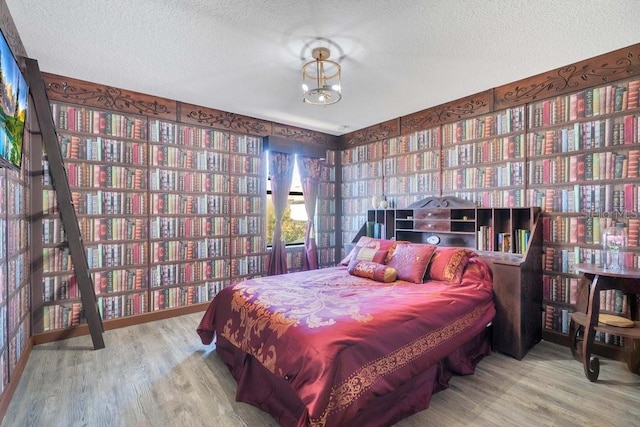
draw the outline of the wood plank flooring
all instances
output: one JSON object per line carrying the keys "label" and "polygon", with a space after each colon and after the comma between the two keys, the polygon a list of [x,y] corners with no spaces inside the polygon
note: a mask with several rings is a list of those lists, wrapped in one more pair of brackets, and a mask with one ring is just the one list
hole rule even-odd
{"label": "wood plank flooring", "polygon": [[[270,416],[246,404],[235,401],[235,382],[211,346],[202,345],[195,331],[202,312],[175,318],[108,331],[104,334],[106,349],[94,351],[89,336],[35,346],[1,426],[168,426],[265,427],[278,425]],[[602,358],[599,381],[591,384],[584,376],[582,366],[571,357],[570,349],[542,341],[521,361],[495,353],[482,360],[475,375],[452,378],[449,389],[434,395],[429,409],[399,422],[398,427],[437,426],[622,426],[640,425],[640,376],[630,373],[623,363]]]}

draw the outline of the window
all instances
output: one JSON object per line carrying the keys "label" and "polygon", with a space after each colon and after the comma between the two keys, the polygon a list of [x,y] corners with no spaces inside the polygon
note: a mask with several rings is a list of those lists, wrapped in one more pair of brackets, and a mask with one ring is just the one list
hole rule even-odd
{"label": "window", "polygon": [[[286,245],[292,245],[303,244],[306,230],[307,218],[300,177],[297,164],[297,157],[296,155],[291,187],[288,199],[288,206],[285,210],[282,222],[282,236]],[[273,235],[275,223],[275,215],[274,208],[271,196],[271,184],[269,178],[269,172],[267,171],[267,245],[270,247],[273,241]],[[270,162],[267,160],[267,169]]]}

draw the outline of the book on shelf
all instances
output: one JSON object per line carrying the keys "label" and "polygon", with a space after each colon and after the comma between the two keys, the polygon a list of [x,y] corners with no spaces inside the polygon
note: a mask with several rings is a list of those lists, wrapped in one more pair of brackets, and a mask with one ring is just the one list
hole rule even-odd
{"label": "book on shelf", "polygon": [[501,252],[512,252],[511,241],[511,233],[503,232],[501,232],[497,234],[497,240],[498,246],[497,250]]}

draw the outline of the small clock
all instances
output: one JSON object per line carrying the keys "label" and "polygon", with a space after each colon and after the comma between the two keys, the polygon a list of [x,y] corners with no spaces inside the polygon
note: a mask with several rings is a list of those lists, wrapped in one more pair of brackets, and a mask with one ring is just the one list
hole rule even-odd
{"label": "small clock", "polygon": [[441,240],[439,236],[435,234],[431,234],[426,238],[426,242],[429,244],[431,244],[435,245],[439,244]]}

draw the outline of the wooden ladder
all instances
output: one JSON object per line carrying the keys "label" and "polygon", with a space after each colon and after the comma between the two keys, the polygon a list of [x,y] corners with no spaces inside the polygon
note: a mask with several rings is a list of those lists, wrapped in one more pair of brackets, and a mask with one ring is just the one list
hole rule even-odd
{"label": "wooden ladder", "polygon": [[63,159],[45,87],[37,61],[29,58],[25,58],[28,80],[36,114],[42,136],[43,144],[49,163],[49,173],[57,198],[61,222],[64,230],[80,293],[85,315],[95,350],[105,348],[103,337],[104,327],[99,312],[92,278],[90,274],[86,253],[73,203],[66,170]]}

